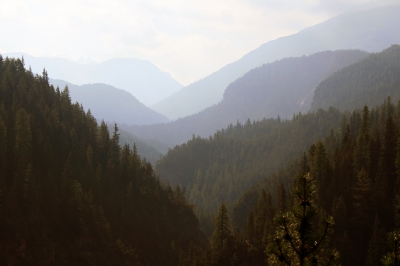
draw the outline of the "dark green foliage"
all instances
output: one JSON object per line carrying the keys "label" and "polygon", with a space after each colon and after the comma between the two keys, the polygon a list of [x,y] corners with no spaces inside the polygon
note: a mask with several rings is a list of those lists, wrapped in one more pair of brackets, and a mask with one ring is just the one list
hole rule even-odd
{"label": "dark green foliage", "polygon": [[[277,227],[275,235],[271,239],[267,249],[268,255],[268,260],[271,265],[276,265],[280,264],[287,265],[335,265],[339,255],[334,251],[330,252],[325,250],[329,235],[332,233],[333,217],[319,218],[319,213],[316,201],[316,188],[313,179],[310,174],[301,175],[301,172],[295,180],[292,192],[294,203],[293,209],[289,212],[285,213],[281,213],[277,215]],[[315,223],[320,219],[321,223],[319,233]]]}
{"label": "dark green foliage", "polygon": [[382,259],[382,264],[386,266],[396,266],[400,265],[400,242],[399,244],[400,238],[400,232],[398,231],[394,231],[390,233],[389,233],[387,238],[388,240],[388,244],[390,251],[390,252],[385,255]]}
{"label": "dark green foliage", "polygon": [[400,98],[400,78],[398,74],[400,70],[400,45],[392,45],[391,47],[379,53],[373,54],[367,57],[359,62],[342,69],[325,80],[316,88],[312,105],[312,109],[325,108],[332,106],[344,110],[352,110],[356,108],[361,108],[365,105],[372,106],[376,106],[385,100],[389,94],[394,100]]}
{"label": "dark green foliage", "polygon": [[244,238],[246,242],[247,247],[248,261],[253,265],[262,265],[267,263],[267,258],[265,252],[265,247],[267,246],[269,237],[273,232],[275,228],[273,221],[275,214],[275,208],[272,201],[272,197],[270,193],[267,194],[263,189],[260,194],[258,202],[254,209],[250,213],[246,225],[244,233]]}
{"label": "dark green foliage", "polygon": [[120,130],[120,142],[121,146],[128,144],[132,147],[136,148],[138,154],[141,158],[145,158],[147,162],[150,162],[154,167],[158,159],[160,159],[162,154],[164,154],[168,151],[168,147],[166,145],[159,142],[155,140],[149,141],[151,140],[144,140],[135,136],[132,134],[124,130]]}
{"label": "dark green foliage", "polygon": [[230,219],[229,219],[227,207],[223,203],[218,212],[215,223],[215,229],[213,233],[211,242],[214,255],[214,260],[216,261],[216,265],[226,265],[230,259],[230,253],[233,247],[233,236],[231,230]]}
{"label": "dark green foliage", "polygon": [[[254,197],[259,190],[272,191],[274,206],[281,206],[282,185],[278,181],[288,182],[284,187],[289,189],[296,186],[290,181],[289,172],[294,176],[293,169],[300,168],[300,177],[309,171],[315,180],[315,203],[321,214],[332,215],[335,221],[328,246],[337,248],[340,253],[340,264],[345,265],[379,265],[380,257],[387,251],[382,243],[386,230],[393,231],[399,224],[398,220],[400,206],[397,194],[399,181],[394,182],[393,173],[398,174],[398,135],[396,131],[400,122],[398,113],[394,112],[395,107],[388,98],[382,105],[372,109],[355,110],[352,114],[345,113],[344,122],[348,121],[351,123],[342,125],[337,132],[330,133],[322,140],[317,142],[310,147],[308,155],[299,156],[298,163],[294,162],[295,168],[291,165],[266,178],[250,189],[239,198],[233,212],[235,218],[244,215],[248,217],[245,227],[245,235],[251,236],[255,230],[255,218],[254,211],[258,204]],[[247,262],[252,260],[248,258],[255,258],[254,253],[247,252]],[[288,203],[295,207],[298,201],[289,199]],[[283,216],[278,213],[279,221],[283,223]],[[317,225],[322,221],[318,219],[313,225]]]}
{"label": "dark green foliage", "polygon": [[[231,125],[226,129],[218,132],[212,137],[205,139],[198,137],[194,137],[186,143],[171,149],[157,164],[156,169],[160,174],[161,178],[168,180],[172,185],[179,185],[187,188],[188,200],[200,210],[215,213],[221,201],[225,202],[229,209],[240,195],[250,187],[279,169],[286,166],[298,156],[300,152],[306,150],[311,144],[329,133],[331,128],[338,128],[342,117],[336,109],[330,109],[326,111],[322,110],[304,115],[300,113],[294,116],[292,120],[266,119],[253,123],[249,121],[243,125],[239,123],[235,126]],[[242,230],[245,218],[254,206],[243,202],[245,212],[238,214],[234,213],[233,228]],[[287,189],[292,175],[286,175],[286,179],[273,178],[267,182],[272,182],[266,192],[275,195],[277,186],[282,182]],[[252,199],[257,201],[261,188]],[[240,218],[240,222],[235,221]]]}
{"label": "dark green foliage", "polygon": [[138,156],[136,148],[131,149],[128,145],[120,147],[118,126],[114,125],[111,135],[104,121],[99,127],[93,116],[77,103],[71,104],[68,87],[61,91],[48,85],[48,74],[44,71],[42,76],[34,75],[25,69],[22,61],[18,59],[4,59],[0,56],[0,261],[6,265],[137,265],[142,264],[163,265],[177,265],[180,252],[187,252],[190,243],[196,247],[202,247],[206,241],[205,235],[200,231],[198,221],[180,188],[173,190],[159,181],[150,164]]}
{"label": "dark green foliage", "polygon": [[378,217],[376,217],[375,220],[372,230],[372,235],[369,244],[368,252],[368,256],[366,259],[366,265],[379,265],[382,257],[386,252],[386,244],[385,237],[386,233],[384,228],[380,225]]}

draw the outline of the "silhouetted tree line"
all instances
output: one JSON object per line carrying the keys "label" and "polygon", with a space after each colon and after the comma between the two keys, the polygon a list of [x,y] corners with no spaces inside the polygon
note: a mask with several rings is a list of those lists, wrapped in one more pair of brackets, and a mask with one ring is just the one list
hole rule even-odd
{"label": "silhouetted tree line", "polygon": [[41,77],[24,68],[24,60],[0,58],[0,260],[3,265],[177,265],[181,252],[186,252],[189,246],[202,246],[206,240],[205,236],[199,229],[199,223],[180,188],[162,184],[149,163],[139,157],[135,146],[120,146],[118,128],[116,124],[111,135],[104,121],[99,125],[89,111],[85,112],[81,105],[71,103],[67,86],[63,91],[49,85],[46,70]]}
{"label": "silhouetted tree line", "polygon": [[[299,157],[298,163],[291,164],[244,193],[233,209],[233,221],[239,222],[238,217],[248,217],[241,225],[232,225],[224,205],[221,206],[216,221],[213,237],[207,250],[190,260],[186,260],[184,265],[337,265],[398,265],[400,261],[400,229],[400,103],[393,105],[389,96],[384,104],[369,111],[367,106],[350,114],[343,115],[341,126],[338,130],[334,130],[323,139],[311,145],[308,152]],[[278,177],[289,182],[271,186],[270,180]],[[221,217],[225,217],[225,234],[217,234],[221,230]],[[214,240],[217,235],[219,240]],[[253,206],[247,208],[241,206]],[[252,196],[258,193],[257,197]]]}

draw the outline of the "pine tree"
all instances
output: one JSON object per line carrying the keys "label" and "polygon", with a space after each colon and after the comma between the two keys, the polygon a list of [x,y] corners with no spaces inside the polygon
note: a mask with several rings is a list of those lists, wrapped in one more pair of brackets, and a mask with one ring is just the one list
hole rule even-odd
{"label": "pine tree", "polygon": [[382,152],[382,155],[384,162],[385,171],[387,175],[388,185],[390,189],[387,193],[391,198],[393,197],[394,189],[393,189],[396,182],[396,143],[397,145],[396,132],[394,122],[392,116],[389,116],[386,121],[384,133]]}
{"label": "pine tree", "polygon": [[216,224],[215,222],[216,227],[213,234],[212,239],[212,245],[215,251],[220,252],[226,247],[227,243],[228,240],[231,235],[230,224],[230,220],[228,216],[228,212],[227,207],[223,204],[222,204],[219,209],[218,216],[217,214],[216,220]]}
{"label": "pine tree", "polygon": [[215,229],[213,233],[211,242],[216,263],[216,265],[227,265],[230,259],[229,254],[232,250],[232,235],[230,221],[227,208],[223,203],[219,209],[218,216],[217,214],[215,225]]}
{"label": "pine tree", "polygon": [[0,176],[4,176],[6,174],[5,170],[6,164],[6,134],[7,132],[6,127],[2,119],[1,113],[0,115]]}
{"label": "pine tree", "polygon": [[364,168],[359,173],[357,178],[357,182],[353,190],[354,206],[353,223],[358,227],[359,231],[359,241],[358,256],[359,260],[365,259],[364,253],[363,246],[364,248],[365,235],[368,227],[371,223],[371,214],[370,212],[372,205],[370,193],[371,193],[371,182]]}
{"label": "pine tree", "polygon": [[355,173],[357,173],[363,169],[366,171],[370,170],[369,169],[370,155],[369,151],[370,133],[370,124],[369,111],[367,106],[364,106],[363,113],[362,122],[361,120],[361,125],[357,139],[356,148],[355,147],[354,161]]}
{"label": "pine tree", "polygon": [[378,217],[376,215],[374,224],[372,230],[372,235],[369,244],[368,252],[368,256],[366,259],[366,265],[379,265],[379,263],[382,257],[385,252],[385,234],[386,234],[384,229],[380,224]]}
{"label": "pine tree", "polygon": [[318,231],[314,223],[320,218],[315,200],[316,188],[310,174],[307,174],[302,176],[298,176],[295,180],[295,184],[293,190],[294,204],[293,209],[285,214],[280,214],[276,217],[277,227],[275,237],[271,241],[267,248],[268,260],[271,265],[315,265],[327,263],[334,265],[338,257],[337,251],[329,252],[324,249],[328,242],[328,238],[332,231],[333,217],[326,217],[322,219],[324,221]]}
{"label": "pine tree", "polygon": [[315,147],[311,161],[312,164],[310,173],[315,181],[318,187],[318,202],[324,209],[328,209],[331,205],[331,203],[330,186],[331,181],[328,176],[329,170],[330,170],[329,163],[326,150],[324,145],[320,140],[315,146]]}
{"label": "pine tree", "polygon": [[287,197],[285,188],[282,182],[281,182],[278,188],[277,197],[277,211],[280,212],[286,212],[287,210]]}
{"label": "pine tree", "polygon": [[385,255],[382,259],[382,261],[383,265],[388,266],[399,266],[400,264],[400,231],[394,231],[388,234],[388,244],[390,252]]}

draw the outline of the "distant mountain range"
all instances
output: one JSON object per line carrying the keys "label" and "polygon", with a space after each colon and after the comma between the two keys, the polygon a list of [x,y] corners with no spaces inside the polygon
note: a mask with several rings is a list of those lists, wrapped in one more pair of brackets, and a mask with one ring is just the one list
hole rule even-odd
{"label": "distant mountain range", "polygon": [[82,104],[86,110],[90,109],[92,114],[99,122],[103,119],[108,122],[117,122],[118,124],[137,125],[164,123],[170,121],[166,117],[150,109],[125,90],[119,89],[109,85],[100,83],[80,85],[80,86],[61,80],[50,79],[50,83],[55,87],[59,87],[62,91],[67,84],[68,86],[72,102],[78,102]]}
{"label": "distant mountain range", "polygon": [[364,59],[337,72],[319,84],[315,92],[312,105],[312,109],[325,108],[332,106],[341,110],[352,110],[355,108],[361,108],[365,105],[372,107],[376,106],[390,96],[394,99],[395,103],[400,99],[400,45],[394,45],[380,53],[372,54]]}
{"label": "distant mountain range", "polygon": [[319,83],[335,72],[366,57],[368,53],[357,50],[341,50],[320,52],[312,55],[293,58],[287,58],[253,69],[237,80],[231,83],[225,91],[223,100],[219,103],[210,107],[199,113],[164,124],[145,126],[132,126],[125,129],[142,138],[157,139],[171,146],[185,142],[194,134],[203,137],[207,137],[219,130],[237,122],[246,123],[246,119],[255,120],[261,120],[265,118],[275,118],[279,116],[284,119],[289,119],[296,113],[301,112],[305,113],[309,111],[314,92]]}
{"label": "distant mountain range", "polygon": [[258,48],[245,55],[241,59],[226,66],[214,73],[185,87],[164,100],[150,107],[171,119],[175,119],[196,113],[222,100],[223,94],[229,83],[245,74],[249,70],[267,63],[287,57],[309,55],[320,51],[346,49],[358,49],[370,52],[378,52],[394,44],[400,44],[400,5],[391,5],[393,6],[375,7],[367,10],[363,9],[343,14],[311,27],[305,29],[296,34],[265,43]]}
{"label": "distant mountain range", "polygon": [[160,70],[149,61],[130,58],[121,59],[117,58],[109,60],[104,62],[92,64],[82,64],[64,59],[60,58],[52,58],[36,57],[23,53],[6,53],[2,56],[24,58],[26,67],[31,68],[34,73],[41,74],[45,67],[50,78],[65,80],[74,84],[80,85],[94,83],[105,83],[117,88],[122,89],[130,93],[147,106],[151,105],[163,99],[182,88],[182,86],[167,73]]}

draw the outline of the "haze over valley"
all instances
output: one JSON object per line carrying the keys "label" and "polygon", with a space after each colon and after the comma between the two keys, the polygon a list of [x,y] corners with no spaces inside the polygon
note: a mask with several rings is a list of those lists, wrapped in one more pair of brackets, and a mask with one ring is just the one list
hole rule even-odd
{"label": "haze over valley", "polygon": [[0,58],[0,261],[5,265],[176,265],[182,266],[309,265],[397,265],[400,254],[400,45],[400,0],[298,1],[271,1],[191,2],[179,0],[164,2],[49,2],[19,0],[2,4]]}

